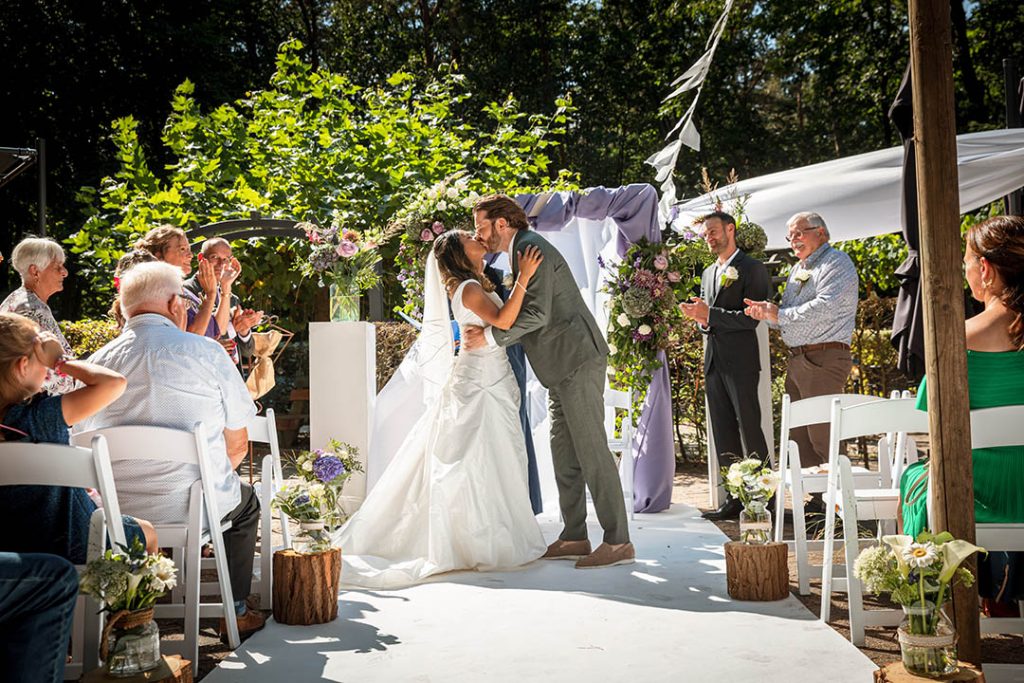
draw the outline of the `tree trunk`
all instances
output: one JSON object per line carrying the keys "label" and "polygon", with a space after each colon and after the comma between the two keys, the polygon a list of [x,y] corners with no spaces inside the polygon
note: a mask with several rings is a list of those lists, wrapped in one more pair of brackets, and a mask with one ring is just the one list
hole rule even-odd
{"label": "tree trunk", "polygon": [[736,600],[759,601],[773,601],[785,599],[789,594],[788,548],[785,543],[771,543],[758,545],[735,542],[727,542],[725,548],[728,595]]}
{"label": "tree trunk", "polygon": [[[927,679],[908,673],[901,662],[893,662],[874,672],[874,683],[919,683]],[[985,678],[981,670],[975,668],[964,662],[958,662],[960,669],[958,673],[951,677],[941,679],[945,681],[984,683]]]}
{"label": "tree trunk", "polygon": [[322,553],[308,554],[298,553],[290,549],[275,551],[273,559],[273,616],[278,623],[293,625],[310,625],[333,621],[337,616],[341,566],[341,550],[336,548]]}

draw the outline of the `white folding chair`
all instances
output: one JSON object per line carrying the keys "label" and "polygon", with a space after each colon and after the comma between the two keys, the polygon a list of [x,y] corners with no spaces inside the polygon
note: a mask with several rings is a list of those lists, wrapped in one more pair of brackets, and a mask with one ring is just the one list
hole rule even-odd
{"label": "white folding chair", "polygon": [[[808,541],[805,519],[804,495],[808,493],[826,493],[828,486],[828,477],[821,467],[802,467],[798,444],[790,439],[791,429],[829,423],[833,401],[838,401],[842,408],[885,399],[880,397],[856,394],[833,394],[792,401],[788,394],[783,394],[781,411],[779,467],[780,483],[775,499],[775,542],[786,542],[793,547],[797,562],[798,587],[800,595],[808,595],[810,591],[809,578],[821,576],[821,566],[810,564],[808,554],[809,548],[820,549],[822,541]],[[784,539],[784,504],[787,488],[791,493],[792,501],[794,536],[792,540]],[[869,485],[879,474],[858,466],[854,471],[855,475],[864,479],[864,484]]]}
{"label": "white folding chair", "polygon": [[[605,413],[605,425],[608,448],[614,453],[620,453],[619,472],[628,519],[634,520],[634,471],[635,463],[633,449],[633,409],[631,392],[616,390],[606,387],[604,395]],[[615,437],[616,410],[624,410],[619,436]]]}
{"label": "white folding chair", "polygon": [[[100,557],[104,551],[108,537],[114,547],[127,544],[106,443],[102,436],[84,441],[89,447],[81,447],[44,443],[36,444],[16,442],[0,444],[0,486],[15,485],[59,486],[97,489],[105,505],[94,512],[90,521],[87,556],[87,562]],[[84,673],[99,666],[99,641],[103,620],[99,605],[93,598],[81,595],[77,598],[72,627],[72,658],[65,668],[65,680],[76,680]],[[77,569],[81,572],[85,566],[78,565]],[[16,519],[7,523],[19,523]]]}
{"label": "white folding chair", "polygon": [[[972,449],[1012,446],[1024,446],[1024,406],[1016,405],[975,410],[971,411]],[[983,523],[976,526],[976,544],[990,551],[1024,552],[1024,523]],[[1024,634],[1024,600],[1018,604],[1020,618],[996,618],[981,616],[981,632],[999,634]],[[1012,670],[1018,673],[1024,668],[1017,665]],[[985,664],[986,670],[992,666]]]}
{"label": "white folding chair", "polygon": [[265,416],[254,416],[247,425],[249,442],[268,444],[271,452],[263,458],[261,468],[260,496],[261,500],[260,561],[260,574],[258,584],[254,589],[261,595],[261,609],[272,609],[272,580],[273,552],[281,547],[288,548],[291,544],[287,515],[278,509],[278,516],[283,539],[283,546],[274,547],[272,535],[273,509],[271,503],[283,484],[283,476],[279,443],[276,426],[276,420],[274,410],[267,408]]}
{"label": "white folding chair", "polygon": [[[187,520],[175,524],[155,524],[161,547],[173,548],[179,571],[179,583],[184,585],[183,603],[176,599],[182,593],[173,591],[171,604],[157,604],[155,613],[158,618],[184,618],[183,657],[197,662],[199,617],[224,617],[227,626],[229,648],[236,649],[240,643],[222,532],[232,525],[224,520],[214,493],[213,473],[207,452],[203,425],[200,421],[191,432],[153,426],[117,426],[77,434],[72,438],[79,443],[99,434],[107,438],[111,461],[140,460],[167,462],[199,466],[200,478],[191,485]],[[208,541],[213,545],[221,597],[219,603],[201,603],[200,584],[202,546]],[[184,568],[178,558],[185,557]]]}
{"label": "white folding chair", "polygon": [[[897,520],[899,503],[899,484],[891,479],[897,469],[891,459],[902,459],[904,455],[900,448],[890,444],[888,433],[928,433],[928,414],[916,408],[916,398],[901,398],[868,403],[842,408],[838,400],[833,402],[831,426],[826,504],[822,577],[821,620],[826,622],[830,619],[831,596],[834,586],[839,590],[845,588],[848,595],[851,643],[862,647],[865,637],[864,628],[868,625],[897,625],[902,614],[895,610],[864,611],[861,586],[851,570],[860,548],[858,525],[859,520],[879,520],[880,531],[883,520]],[[848,458],[839,454],[841,441],[875,434],[884,434],[878,441],[880,470],[873,481],[866,485],[854,474]],[[845,558],[844,577],[837,577],[833,559],[837,498],[841,504]]]}

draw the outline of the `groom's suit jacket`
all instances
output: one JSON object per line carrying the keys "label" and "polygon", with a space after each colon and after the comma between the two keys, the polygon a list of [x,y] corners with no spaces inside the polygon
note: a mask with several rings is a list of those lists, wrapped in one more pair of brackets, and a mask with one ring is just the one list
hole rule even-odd
{"label": "groom's suit jacket", "polygon": [[539,381],[548,388],[556,385],[587,361],[607,355],[609,350],[592,314],[586,306],[580,293],[579,287],[562,255],[544,238],[533,230],[521,230],[514,236],[511,247],[513,276],[518,277],[518,255],[528,246],[536,246],[545,258],[528,284],[521,312],[510,330],[492,329],[493,338],[500,346],[521,343]]}
{"label": "groom's suit jacket", "polygon": [[739,278],[727,287],[719,286],[715,295],[714,264],[704,270],[701,282],[701,298],[709,305],[709,323],[707,328],[700,328],[708,337],[704,361],[705,374],[714,366],[720,373],[731,375],[750,374],[760,370],[759,351],[756,333],[758,322],[744,314],[744,298],[760,301],[769,299],[770,277],[763,263],[738,250],[730,265],[736,268]]}

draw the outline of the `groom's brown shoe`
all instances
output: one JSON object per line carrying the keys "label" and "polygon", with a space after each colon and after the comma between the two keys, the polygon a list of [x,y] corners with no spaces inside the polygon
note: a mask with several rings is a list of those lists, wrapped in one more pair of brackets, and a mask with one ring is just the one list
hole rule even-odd
{"label": "groom's brown shoe", "polygon": [[579,560],[590,555],[591,551],[590,541],[585,539],[577,541],[569,541],[557,540],[550,545],[541,559],[550,559]]}
{"label": "groom's brown shoe", "polygon": [[619,565],[632,564],[635,560],[635,551],[633,545],[628,542],[613,548],[610,544],[603,543],[592,553],[578,561],[575,566],[580,569],[607,567]]}

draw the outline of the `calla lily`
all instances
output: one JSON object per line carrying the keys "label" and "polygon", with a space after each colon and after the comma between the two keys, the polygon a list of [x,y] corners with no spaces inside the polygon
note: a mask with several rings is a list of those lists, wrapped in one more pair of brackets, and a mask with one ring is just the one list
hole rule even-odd
{"label": "calla lily", "polygon": [[914,538],[908,535],[887,535],[882,537],[882,541],[892,548],[899,569],[902,576],[906,577],[909,573],[910,567],[903,556],[904,551],[914,542]]}
{"label": "calla lily", "polygon": [[944,543],[941,547],[943,563],[939,576],[940,583],[947,583],[951,580],[960,564],[974,552],[988,553],[985,549],[974,545],[964,540],[952,540]]}

